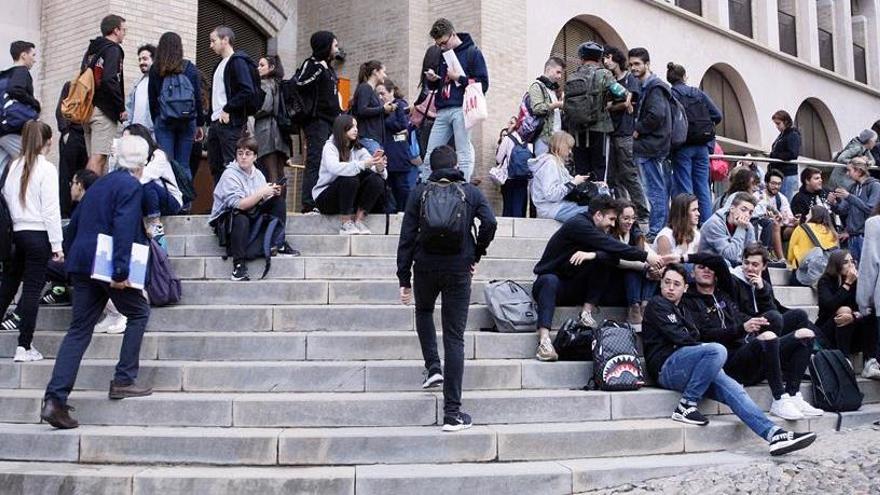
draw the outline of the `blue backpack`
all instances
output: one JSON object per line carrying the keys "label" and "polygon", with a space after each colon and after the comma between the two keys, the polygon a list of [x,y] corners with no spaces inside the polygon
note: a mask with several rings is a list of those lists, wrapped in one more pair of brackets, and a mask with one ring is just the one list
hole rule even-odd
{"label": "blue backpack", "polygon": [[508,165],[508,179],[530,179],[532,174],[529,168],[528,161],[534,156],[528,147],[519,137],[515,131],[508,136],[512,139],[514,146],[509,154]]}
{"label": "blue backpack", "polygon": [[39,116],[36,110],[28,105],[18,101],[12,98],[8,95],[7,90],[10,78],[10,71],[0,72],[0,135],[13,134],[20,133],[25,123],[31,120],[36,120]]}
{"label": "blue backpack", "polygon": [[182,73],[169,75],[164,78],[160,94],[158,99],[160,108],[160,117],[166,120],[176,121],[183,120],[189,120],[195,118],[197,110],[195,90],[189,78]]}

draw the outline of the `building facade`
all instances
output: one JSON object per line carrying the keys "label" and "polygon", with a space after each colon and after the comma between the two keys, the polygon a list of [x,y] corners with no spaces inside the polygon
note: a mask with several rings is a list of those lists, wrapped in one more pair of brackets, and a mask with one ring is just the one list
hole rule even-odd
{"label": "building facade", "polygon": [[718,132],[727,151],[767,151],[777,134],[769,116],[780,108],[791,112],[804,134],[803,156],[827,161],[851,138],[880,118],[880,0],[513,0],[391,0],[157,0],[148,3],[123,0],[0,0],[3,12],[21,12],[19,16],[5,16],[0,42],[21,38],[35,40],[41,55],[35,78],[47,120],[51,122],[61,85],[73,76],[89,39],[98,35],[100,17],[112,12],[127,18],[126,77],[128,87],[137,78],[136,49],[145,42],[155,43],[162,32],[173,30],[182,35],[186,54],[208,75],[216,59],[208,47],[208,34],[217,24],[231,25],[239,35],[239,45],[255,55],[278,53],[290,74],[309,53],[309,34],[323,28],[335,32],[348,57],[339,74],[355,81],[359,64],[374,58],[384,62],[389,75],[413,98],[431,24],[438,17],[448,17],[460,31],[470,32],[485,55],[490,72],[489,119],[473,131],[479,177],[492,165],[498,132],[516,111],[523,92],[550,55],[560,55],[575,67],[577,45],[591,39],[626,49],[642,45],[650,50],[654,70],[663,76],[669,60],[687,67],[689,83],[702,86],[726,113]]}

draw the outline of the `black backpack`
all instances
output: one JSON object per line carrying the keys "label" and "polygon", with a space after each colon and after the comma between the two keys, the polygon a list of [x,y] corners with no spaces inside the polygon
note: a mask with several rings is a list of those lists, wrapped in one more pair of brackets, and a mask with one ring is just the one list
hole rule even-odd
{"label": "black backpack", "polygon": [[419,240],[422,247],[427,253],[433,254],[450,255],[460,253],[464,237],[468,231],[469,216],[467,198],[463,185],[459,182],[442,180],[437,182],[431,181],[427,183],[421,195],[420,209]]}
{"label": "black backpack", "polygon": [[182,207],[192,203],[192,202],[196,197],[193,181],[190,177],[190,171],[186,170],[181,164],[172,158],[169,157],[169,162],[173,171],[177,186],[181,193],[183,202]]}
{"label": "black backpack", "polygon": [[629,324],[616,322],[612,320],[605,320],[599,329],[595,331],[592,349],[593,359],[593,375],[587,388],[608,391],[631,391],[640,389],[645,383],[644,375],[637,344],[635,331]]}
{"label": "black backpack", "polygon": [[0,262],[6,262],[11,260],[14,247],[13,242],[13,223],[8,205],[2,192],[6,182],[9,171],[12,165],[12,161],[10,161],[5,168],[0,179]]}
{"label": "black backpack", "polygon": [[838,350],[821,350],[810,357],[809,372],[812,384],[813,398],[814,405],[822,410],[839,413],[836,429],[840,430],[842,419],[841,412],[854,411],[861,407],[864,396],[859,389],[854,371],[842,352]]}
{"label": "black backpack", "polygon": [[684,108],[688,124],[685,145],[703,145],[715,138],[715,125],[711,118],[709,109],[703,99],[696,95],[688,95],[673,89],[674,95]]}
{"label": "black backpack", "polygon": [[280,86],[281,102],[277,116],[279,127],[283,134],[294,134],[298,132],[302,125],[315,115],[317,107],[317,89],[316,85],[310,92],[304,90],[297,85],[306,66],[311,63],[311,59],[306,59],[290,79],[281,82]]}
{"label": "black backpack", "polygon": [[552,343],[561,361],[590,361],[592,358],[593,328],[584,325],[575,319],[568,319],[563,325],[557,333]]}

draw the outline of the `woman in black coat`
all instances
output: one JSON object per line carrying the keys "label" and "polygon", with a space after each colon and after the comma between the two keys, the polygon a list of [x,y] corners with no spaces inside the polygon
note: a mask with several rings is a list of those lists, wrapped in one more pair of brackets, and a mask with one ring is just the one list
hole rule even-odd
{"label": "woman in black coat", "polygon": [[[771,158],[787,161],[795,160],[799,157],[801,148],[801,138],[800,131],[796,128],[789,113],[783,110],[773,113],[772,120],[780,134],[773,143],[770,154]],[[798,175],[798,164],[775,162],[770,164],[770,168],[780,170],[784,176],[781,191],[790,201],[800,186]]]}

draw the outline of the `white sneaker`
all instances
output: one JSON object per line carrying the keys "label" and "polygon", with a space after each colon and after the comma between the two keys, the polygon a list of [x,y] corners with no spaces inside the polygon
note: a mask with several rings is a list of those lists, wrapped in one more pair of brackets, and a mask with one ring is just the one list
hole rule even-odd
{"label": "white sneaker", "polygon": [[791,398],[797,406],[800,411],[806,416],[822,416],[824,413],[824,411],[820,409],[814,407],[805,400],[799,391],[795,396]]}
{"label": "white sneaker", "polygon": [[783,419],[790,420],[799,420],[805,417],[792,397],[787,394],[783,394],[780,399],[773,401],[770,410],[770,414]]}
{"label": "white sneaker", "polygon": [[357,235],[361,234],[361,232],[354,222],[350,221],[345,221],[342,225],[339,232],[340,235]]}
{"label": "white sneaker", "polygon": [[362,222],[358,221],[354,223],[356,227],[359,231],[359,234],[365,235],[369,235],[372,233],[371,232],[367,226]]}
{"label": "white sneaker", "polygon": [[13,360],[15,362],[30,362],[39,361],[44,359],[41,353],[33,346],[31,346],[31,349],[27,350],[20,346],[17,346]]}
{"label": "white sneaker", "polygon": [[876,358],[870,358],[864,365],[861,375],[863,378],[870,379],[880,380],[880,364]]}
{"label": "white sneaker", "polygon": [[596,321],[589,310],[583,310],[580,315],[580,322],[585,326],[592,328],[596,328]]}
{"label": "white sneaker", "polygon": [[108,313],[101,322],[100,322],[95,326],[94,333],[120,334],[124,333],[127,323],[127,317],[120,314],[110,314]]}

